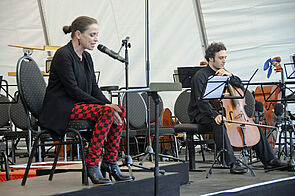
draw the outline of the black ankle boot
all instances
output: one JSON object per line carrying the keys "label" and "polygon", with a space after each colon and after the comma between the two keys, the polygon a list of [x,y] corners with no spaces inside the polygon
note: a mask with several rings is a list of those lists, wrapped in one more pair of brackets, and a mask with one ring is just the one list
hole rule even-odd
{"label": "black ankle boot", "polygon": [[106,172],[108,172],[111,180],[113,176],[116,181],[129,181],[134,180],[134,177],[132,176],[126,176],[122,174],[118,165],[116,161],[111,161],[103,160],[101,164],[101,168],[102,174],[105,178],[106,176]]}
{"label": "black ankle boot", "polygon": [[87,172],[88,178],[89,176],[93,184],[97,184],[106,185],[111,184],[111,180],[107,179],[103,177],[100,171],[99,166],[95,165],[87,165]]}

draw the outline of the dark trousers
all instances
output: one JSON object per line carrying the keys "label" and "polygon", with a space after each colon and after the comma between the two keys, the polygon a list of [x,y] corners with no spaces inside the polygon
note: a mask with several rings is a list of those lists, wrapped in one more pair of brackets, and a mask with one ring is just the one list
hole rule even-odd
{"label": "dark trousers", "polygon": [[[105,140],[106,142],[104,147],[105,151],[104,155],[104,159],[112,161],[116,161],[118,154],[118,150],[120,142],[120,138],[122,131],[123,125],[114,125],[114,110],[108,106],[95,104],[76,104],[72,110],[70,118],[74,120],[78,120],[78,119],[95,121],[95,126],[92,134],[91,143],[89,144],[86,159],[86,163],[90,165],[99,165],[99,160],[102,152],[102,148]],[[125,117],[124,107],[119,106],[123,112],[119,114],[123,122],[124,122],[123,118]]]}
{"label": "dark trousers", "polygon": [[[202,119],[201,123],[204,128],[204,129],[212,131],[214,135],[214,140],[216,144],[218,150],[222,149],[224,144],[224,150],[225,149],[226,149],[225,156],[225,160],[227,165],[230,165],[236,161],[236,159],[234,155],[233,149],[230,143],[230,141],[228,137],[225,125],[220,125],[216,124],[214,120],[209,118],[205,118],[203,119]],[[260,127],[258,127],[260,134],[260,141],[255,145],[252,148],[256,153],[261,162],[265,165],[266,164],[271,160],[275,158],[275,155],[265,135]],[[223,135],[224,137],[224,143],[223,142]]]}

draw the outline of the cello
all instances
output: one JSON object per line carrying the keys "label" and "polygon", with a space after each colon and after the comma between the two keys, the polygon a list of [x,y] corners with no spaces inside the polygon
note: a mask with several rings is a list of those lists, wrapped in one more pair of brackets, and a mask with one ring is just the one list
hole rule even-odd
{"label": "cello", "polygon": [[[260,134],[257,126],[254,124],[253,119],[248,117],[246,113],[244,108],[245,104],[245,99],[222,99],[222,106],[215,105],[218,108],[223,107],[224,115],[225,119],[225,124],[230,142],[232,146],[241,148],[245,147],[252,146],[258,143],[260,139]],[[225,96],[231,96],[235,97],[241,95],[243,95],[243,91],[241,89],[237,88],[234,89],[232,86],[228,85],[227,91]]]}
{"label": "cello", "polygon": [[[275,85],[267,85],[265,86],[258,86],[255,90],[254,94],[255,98],[255,100],[262,102],[264,107],[263,108],[263,112],[265,116],[264,124],[272,125],[276,124],[275,123],[274,107],[277,102],[275,101],[269,102],[265,101],[265,99],[272,100],[279,100],[281,96],[281,89]],[[276,129],[271,132],[266,131],[269,129],[263,127],[263,131],[266,135],[268,141],[273,149],[276,144],[277,134],[278,134]],[[274,68],[275,68],[275,72],[280,72],[281,74],[281,79],[283,79],[283,74],[280,62],[281,62],[281,58],[279,57],[275,57],[271,63]]]}

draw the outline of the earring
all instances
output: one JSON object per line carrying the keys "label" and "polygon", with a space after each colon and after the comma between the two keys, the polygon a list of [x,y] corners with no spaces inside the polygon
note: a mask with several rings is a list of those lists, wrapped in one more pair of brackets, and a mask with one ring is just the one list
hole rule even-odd
{"label": "earring", "polygon": [[80,43],[80,39],[78,39],[78,45],[82,44]]}

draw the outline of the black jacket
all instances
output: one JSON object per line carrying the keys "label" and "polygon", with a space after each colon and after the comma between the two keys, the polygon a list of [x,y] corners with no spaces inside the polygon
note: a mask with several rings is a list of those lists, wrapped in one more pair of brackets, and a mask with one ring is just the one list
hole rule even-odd
{"label": "black jacket", "polygon": [[95,103],[103,105],[110,102],[106,98],[101,91],[96,82],[93,63],[92,59],[89,53],[85,51],[83,52],[82,57],[83,61],[80,61],[80,59],[74,50],[71,40],[68,44],[56,51],[51,64],[49,81],[44,100],[41,114],[39,120],[41,126],[51,131],[55,134],[61,135],[65,131],[70,118],[70,116],[72,109],[76,103]]}
{"label": "black jacket", "polygon": [[[190,102],[188,108],[188,112],[190,120],[193,123],[202,123],[208,119],[213,119],[219,114],[213,103],[213,100],[203,100],[201,99],[205,92],[209,76],[215,75],[215,71],[208,66],[200,70],[193,76],[192,81],[191,93]],[[243,89],[243,86],[239,77],[235,76],[231,76],[230,81],[231,85],[238,87],[242,89]]]}

